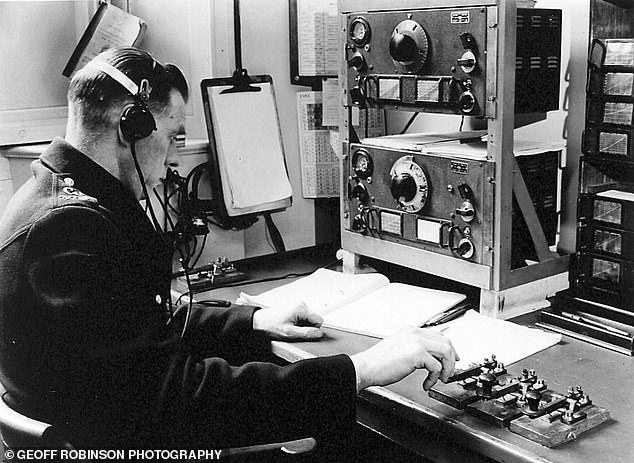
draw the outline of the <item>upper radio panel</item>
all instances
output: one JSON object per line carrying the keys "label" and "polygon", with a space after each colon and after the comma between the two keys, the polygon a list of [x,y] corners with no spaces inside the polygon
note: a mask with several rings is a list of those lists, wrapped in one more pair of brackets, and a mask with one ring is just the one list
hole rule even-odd
{"label": "upper radio panel", "polygon": [[[495,117],[496,28],[494,8],[477,7],[473,8],[443,8],[397,11],[383,11],[346,14],[345,47],[345,79],[347,83],[348,105],[391,107],[478,116]],[[516,61],[510,65],[516,65],[516,113],[544,112],[558,108],[561,37],[561,10],[518,9]]]}

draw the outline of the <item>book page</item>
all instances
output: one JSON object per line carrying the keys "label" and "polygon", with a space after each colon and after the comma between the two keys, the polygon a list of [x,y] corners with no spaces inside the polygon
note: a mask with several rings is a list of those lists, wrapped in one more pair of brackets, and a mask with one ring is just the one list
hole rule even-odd
{"label": "book page", "polygon": [[263,307],[275,307],[295,301],[303,301],[307,307],[323,316],[344,305],[389,283],[388,278],[379,273],[357,274],[347,274],[322,268],[310,275],[256,296],[252,296],[242,293],[236,302],[240,303],[257,305]]}
{"label": "book page", "polygon": [[497,360],[505,365],[510,365],[553,345],[561,341],[561,334],[546,332],[539,329],[526,327],[507,321],[486,317],[471,309],[464,316],[434,328],[442,331],[452,342],[461,360],[455,366],[460,369],[467,369],[471,363],[479,364],[483,362],[484,358],[491,358],[492,353],[496,355]]}
{"label": "book page", "polygon": [[457,293],[437,290],[398,283],[391,283],[328,314],[324,319],[323,326],[375,337],[385,337],[405,326],[422,326],[426,321],[466,299],[465,295]]}

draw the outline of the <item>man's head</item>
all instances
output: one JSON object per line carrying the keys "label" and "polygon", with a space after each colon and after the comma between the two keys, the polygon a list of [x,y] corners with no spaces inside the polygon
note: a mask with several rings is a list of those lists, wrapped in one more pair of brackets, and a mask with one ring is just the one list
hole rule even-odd
{"label": "man's head", "polygon": [[[148,189],[154,188],[165,173],[166,166],[178,163],[174,138],[179,133],[184,133],[185,105],[189,94],[186,79],[178,68],[172,64],[162,65],[147,52],[133,48],[119,48],[105,51],[74,75],[68,90],[69,120],[66,139],[99,163],[130,188],[139,199],[142,195],[141,186],[134,170],[130,152],[131,144],[135,144],[137,155]],[[148,137],[140,138],[130,135],[129,125],[131,109],[134,116],[139,108],[149,112],[148,116],[156,122],[156,130],[143,128],[142,132],[149,133]],[[147,81],[149,94],[147,101],[140,101],[139,95],[134,95],[126,84],[127,78],[136,89]],[[124,78],[117,78],[116,71],[123,73]]]}

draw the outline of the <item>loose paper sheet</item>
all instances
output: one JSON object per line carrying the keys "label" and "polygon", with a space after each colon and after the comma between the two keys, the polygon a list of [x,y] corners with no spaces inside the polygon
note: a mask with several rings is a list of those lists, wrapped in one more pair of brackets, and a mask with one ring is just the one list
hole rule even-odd
{"label": "loose paper sheet", "polygon": [[286,170],[279,124],[273,91],[271,83],[251,84],[262,88],[261,92],[242,92],[222,94],[222,91],[232,86],[209,87],[208,91],[219,163],[222,173],[223,192],[230,216],[250,212],[259,205],[277,202],[288,198],[293,194]]}

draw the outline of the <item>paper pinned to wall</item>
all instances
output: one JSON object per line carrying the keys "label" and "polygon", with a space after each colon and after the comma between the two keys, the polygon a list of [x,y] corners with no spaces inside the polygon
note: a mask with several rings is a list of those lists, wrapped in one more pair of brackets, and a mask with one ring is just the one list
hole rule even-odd
{"label": "paper pinned to wall", "polygon": [[224,195],[229,215],[236,215],[270,209],[267,205],[274,205],[291,198],[292,190],[286,169],[280,128],[272,84],[266,82],[251,84],[262,89],[257,92],[239,92],[222,94],[223,90],[230,89],[232,85],[208,87],[209,101]]}

